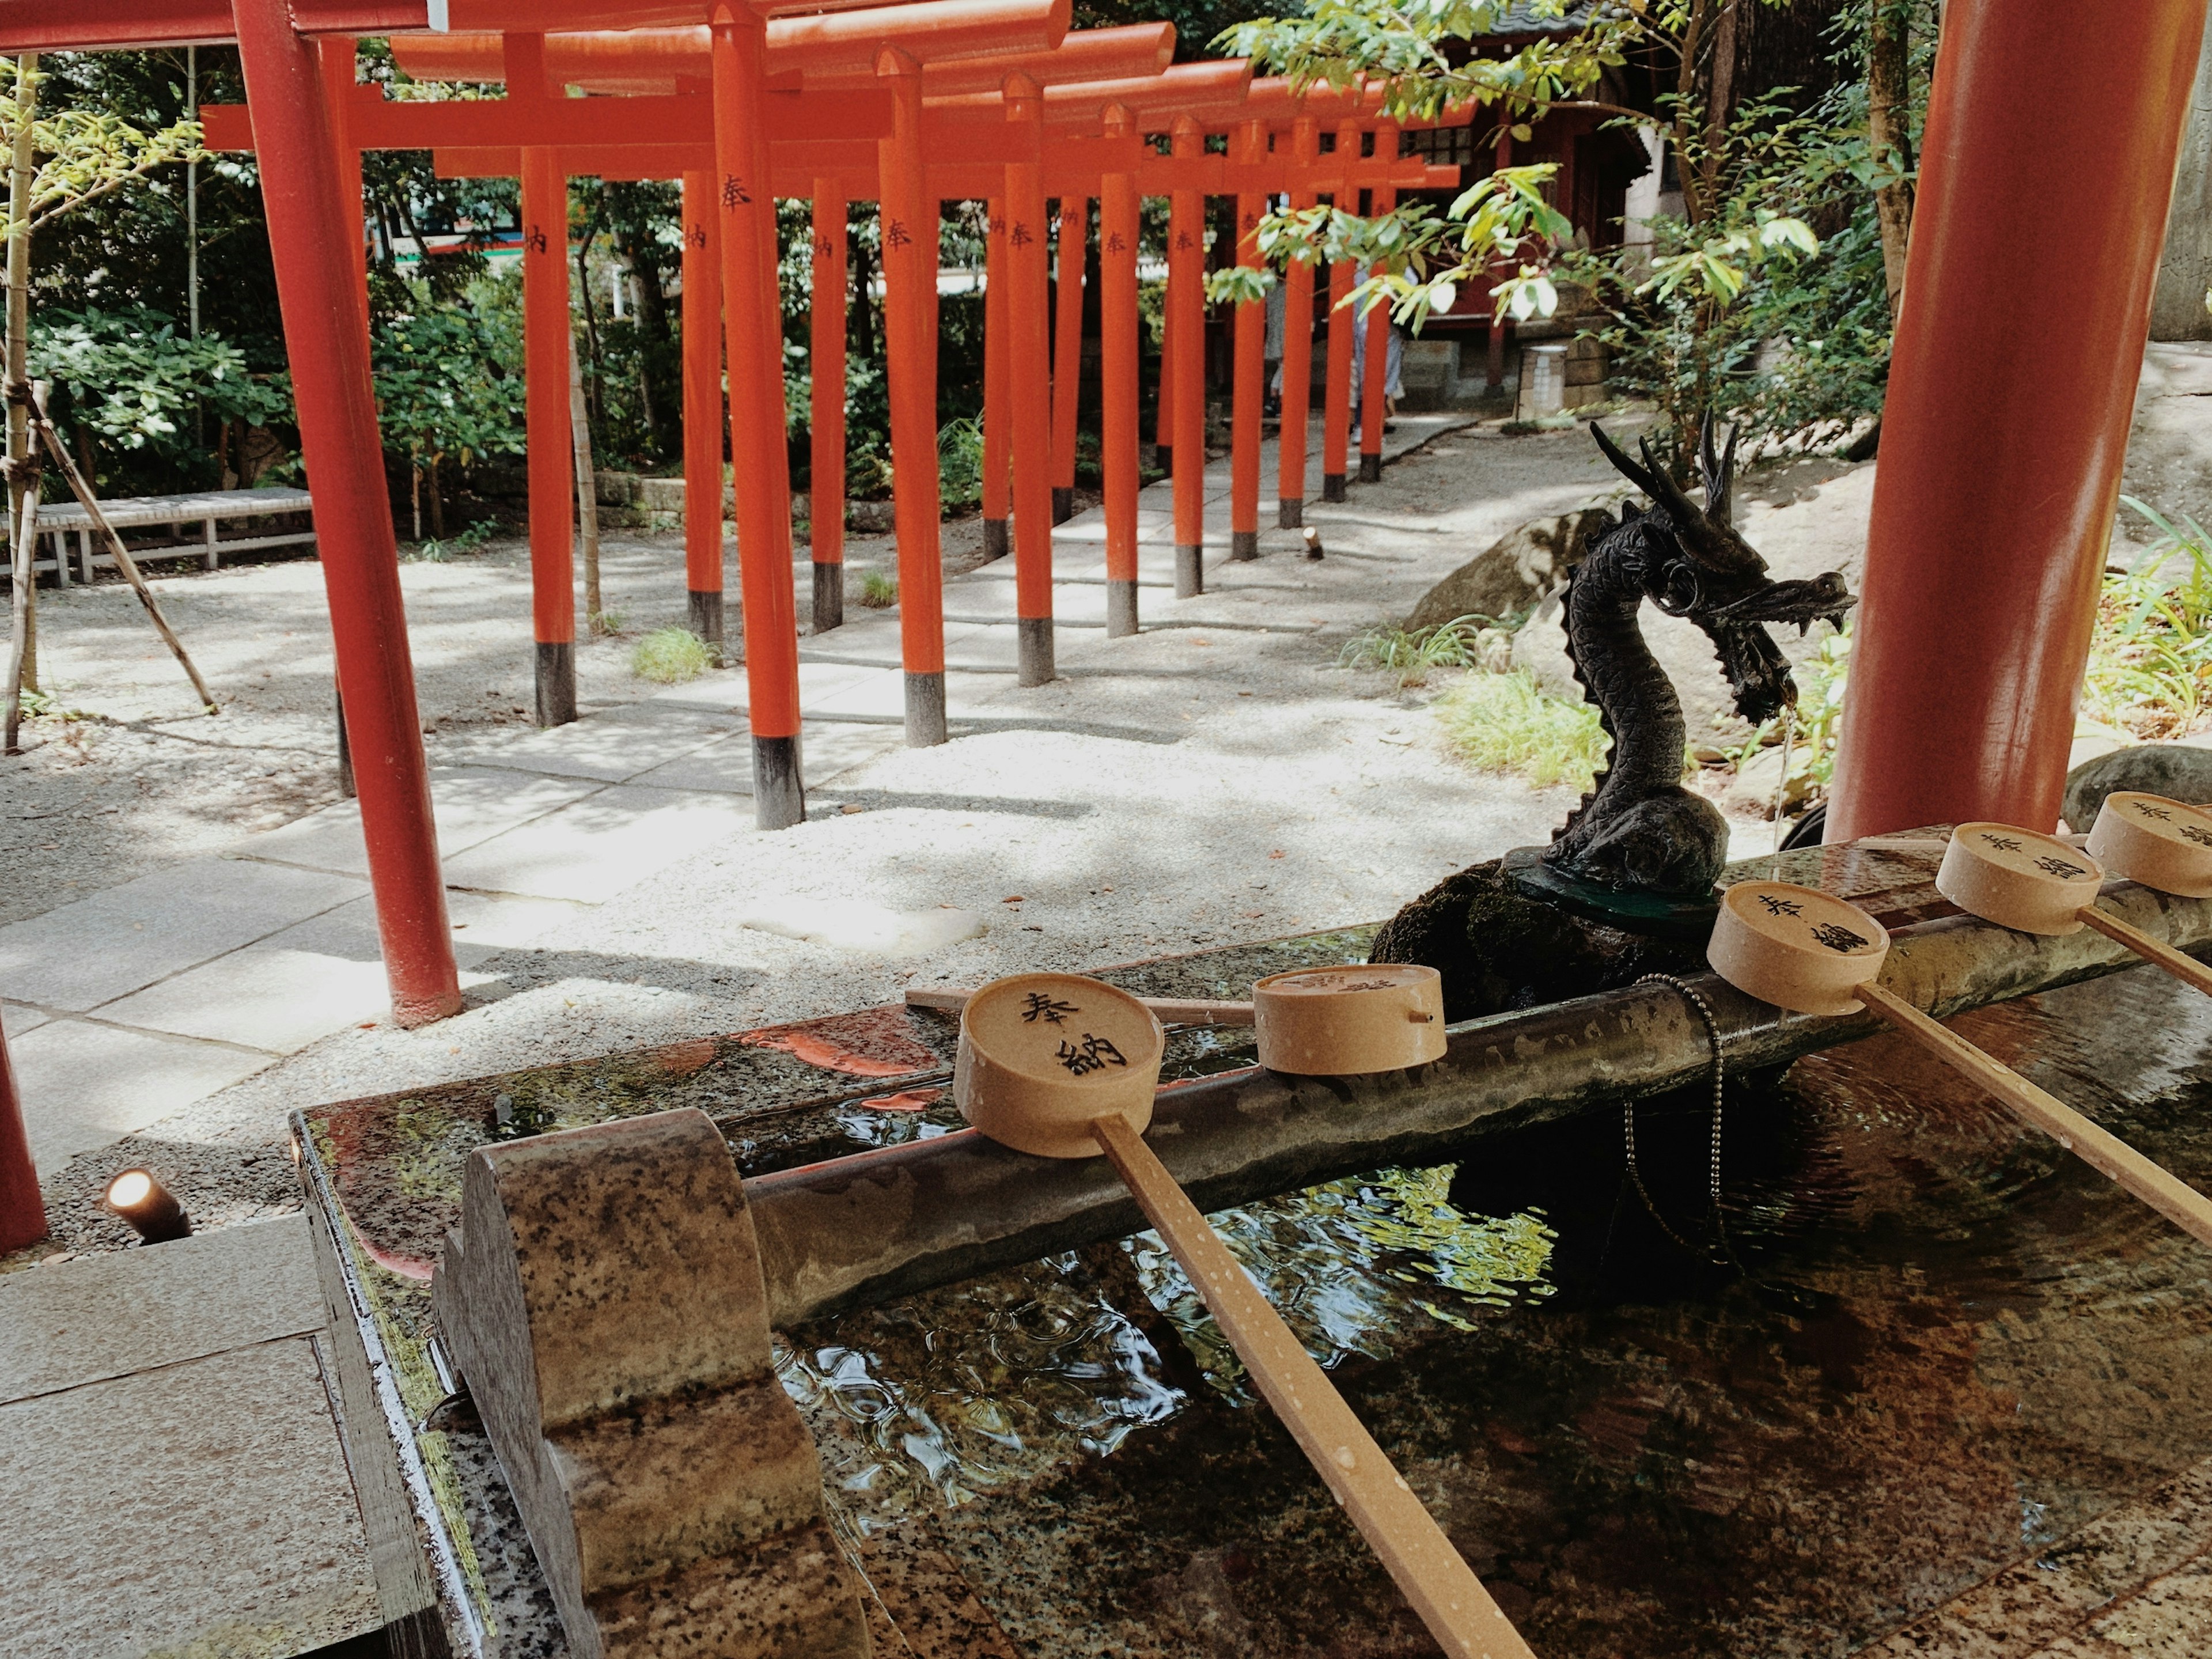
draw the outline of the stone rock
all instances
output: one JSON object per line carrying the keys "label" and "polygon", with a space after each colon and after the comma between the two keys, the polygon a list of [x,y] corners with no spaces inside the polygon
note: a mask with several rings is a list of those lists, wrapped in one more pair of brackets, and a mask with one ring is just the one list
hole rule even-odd
{"label": "stone rock", "polygon": [[2086,833],[2092,826],[2106,795],[2118,791],[2142,791],[2196,805],[2212,802],[2212,749],[2182,744],[2153,744],[2119,749],[2089,760],[2074,768],[2067,777],[2062,805],[2062,817],[2075,831]]}
{"label": "stone rock", "polygon": [[[1729,811],[1751,814],[1771,819],[1777,791],[1783,776],[1784,754],[1779,744],[1763,748],[1747,759],[1739,768],[1723,792],[1722,803]],[[1809,780],[1802,775],[1791,780],[1783,801],[1785,814],[1801,805],[1809,793]]]}
{"label": "stone rock", "polygon": [[1516,614],[1557,589],[1587,550],[1589,538],[1610,526],[1610,516],[1602,506],[1591,505],[1555,516],[1533,520],[1512,531],[1432,587],[1415,606],[1404,624],[1409,631],[1437,627],[1468,614],[1499,619]]}
{"label": "stone rock", "polygon": [[728,1148],[705,1113],[687,1108],[477,1148],[464,1169],[461,1232],[451,1235],[433,1283],[433,1306],[505,1474],[577,1659],[670,1659],[708,1652],[760,1659],[864,1659],[869,1650],[856,1580],[826,1532],[817,1452],[770,1364],[766,1293],[750,1214]]}
{"label": "stone rock", "polygon": [[[1832,569],[1842,569],[1854,593],[1860,588],[1875,464],[1826,468],[1830,475],[1812,484],[1790,479],[1796,468],[1778,470],[1779,477],[1743,479],[1735,527],[1765,559],[1776,580],[1806,579]],[[1638,614],[1644,638],[1671,679],[1681,701],[1688,740],[1693,744],[1705,743],[1716,730],[1741,729],[1733,699],[1708,637],[1694,624],[1645,605]],[[1515,638],[1511,665],[1528,672],[1543,689],[1574,701],[1582,696],[1566,655],[1560,595],[1547,597]],[[1792,664],[1803,662],[1819,647],[1826,625],[1818,624],[1803,637],[1787,627],[1771,630]]]}

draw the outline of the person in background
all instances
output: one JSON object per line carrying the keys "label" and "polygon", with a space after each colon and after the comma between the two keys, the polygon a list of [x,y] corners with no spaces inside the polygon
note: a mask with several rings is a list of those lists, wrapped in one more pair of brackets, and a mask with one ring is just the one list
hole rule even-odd
{"label": "person in background", "polygon": [[1285,354],[1286,297],[1285,286],[1279,278],[1268,289],[1266,298],[1264,347],[1266,395],[1263,399],[1263,414],[1273,416],[1280,415],[1282,362]]}

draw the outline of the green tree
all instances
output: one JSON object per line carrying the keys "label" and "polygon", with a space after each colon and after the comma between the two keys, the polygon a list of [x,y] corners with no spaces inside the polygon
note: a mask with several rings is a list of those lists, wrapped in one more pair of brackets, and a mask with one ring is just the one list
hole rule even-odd
{"label": "green tree", "polygon": [[526,390],[522,375],[513,368],[521,358],[513,316],[492,307],[433,304],[387,319],[373,337],[372,362],[381,434],[386,451],[406,465],[418,504],[426,484],[431,536],[442,539],[446,533],[441,466],[449,461],[465,467],[489,456],[524,453]]}

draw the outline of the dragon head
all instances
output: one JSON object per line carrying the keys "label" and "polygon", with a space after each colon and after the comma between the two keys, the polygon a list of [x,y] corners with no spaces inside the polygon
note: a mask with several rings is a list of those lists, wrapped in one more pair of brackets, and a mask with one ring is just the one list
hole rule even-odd
{"label": "dragon head", "polygon": [[1642,465],[1630,459],[1595,422],[1591,434],[1613,465],[1648,495],[1652,506],[1643,517],[1648,545],[1656,553],[1644,572],[1644,592],[1661,610],[1697,623],[1712,641],[1741,715],[1757,724],[1796,702],[1796,690],[1785,659],[1767,632],[1765,624],[1796,623],[1802,634],[1821,616],[1840,628],[1845,611],[1856,603],[1838,571],[1809,579],[1777,581],[1768,577],[1765,560],[1732,527],[1731,500],[1737,432],[1732,428],[1723,449],[1716,453],[1714,421],[1709,412],[1702,423],[1698,456],[1705,498],[1702,507],[1677,486],[1645,439],[1639,441]]}

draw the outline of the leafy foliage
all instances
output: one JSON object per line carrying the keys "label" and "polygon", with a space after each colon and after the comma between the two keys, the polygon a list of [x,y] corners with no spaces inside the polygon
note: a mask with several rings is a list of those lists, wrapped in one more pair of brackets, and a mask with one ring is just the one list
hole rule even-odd
{"label": "leafy foliage", "polygon": [[[111,107],[67,106],[33,113],[32,133],[36,161],[27,202],[28,227],[33,237],[58,221],[167,164],[201,157],[201,129],[196,119],[180,119],[150,131]],[[17,138],[18,103],[28,59],[0,58],[0,146],[11,148]],[[50,76],[33,68],[27,71],[33,93]]]}
{"label": "leafy foliage", "polygon": [[382,439],[388,452],[417,464],[450,459],[465,466],[492,455],[523,453],[525,385],[518,368],[521,354],[512,315],[496,308],[436,305],[389,319],[373,335],[372,361]]}
{"label": "leafy foliage", "polygon": [[195,343],[183,334],[174,319],[139,306],[114,312],[48,310],[32,319],[26,357],[32,377],[53,382],[56,424],[79,447],[134,453],[167,472],[191,472],[205,465],[193,431],[195,404],[214,420],[262,427],[292,418],[289,376],[252,374],[242,350],[211,331]]}

